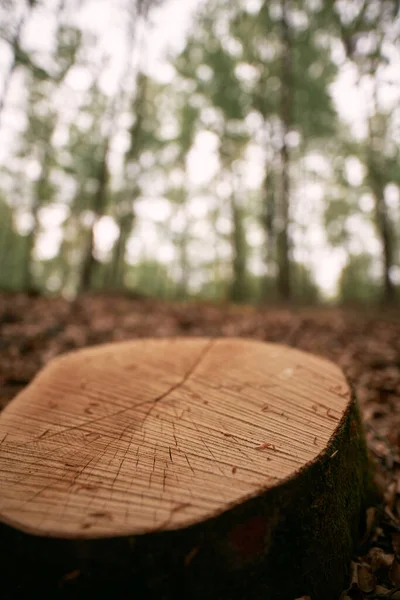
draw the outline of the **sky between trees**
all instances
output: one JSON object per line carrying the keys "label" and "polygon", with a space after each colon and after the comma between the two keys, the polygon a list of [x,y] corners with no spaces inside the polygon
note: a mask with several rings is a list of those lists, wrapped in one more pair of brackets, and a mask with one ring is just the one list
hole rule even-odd
{"label": "sky between trees", "polygon": [[400,76],[399,37],[400,25],[397,2],[332,2],[328,8],[317,1],[280,0],[276,2],[207,0],[203,2],[161,2],[86,0],[7,2],[1,4],[3,85],[0,116],[3,220],[0,226],[3,285],[21,289],[32,286],[71,294],[90,288],[142,288],[145,293],[179,297],[194,295],[243,301],[316,299],[319,294],[313,279],[327,292],[334,292],[336,281],[343,299],[352,299],[354,289],[367,302],[381,297],[393,302],[400,277],[398,243],[400,173],[398,168]]}

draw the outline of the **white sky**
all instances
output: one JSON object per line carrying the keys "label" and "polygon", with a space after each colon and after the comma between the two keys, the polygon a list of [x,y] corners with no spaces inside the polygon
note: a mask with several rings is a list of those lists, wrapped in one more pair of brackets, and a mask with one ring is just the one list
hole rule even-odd
{"label": "white sky", "polygon": [[[310,265],[319,284],[327,295],[334,293],[338,277],[346,256],[342,249],[333,250],[327,246],[324,231],[317,221],[322,218],[323,200],[319,187],[306,182],[305,189],[299,189],[298,197],[293,201],[295,218],[304,223],[305,232],[296,234],[296,257]],[[165,82],[170,81],[173,73],[167,61],[167,54],[178,50],[183,46],[192,15],[202,0],[171,0],[162,7],[152,13],[152,29],[140,54],[145,57],[144,67],[154,77]],[[103,38],[96,47],[97,52],[112,48],[111,59],[108,71],[102,78],[101,83],[104,90],[112,90],[119,76],[120,58],[124,51],[124,40],[121,34],[121,13],[113,8],[114,3],[104,0],[92,0],[84,4],[85,9],[76,15],[78,20]],[[138,225],[130,244],[130,260],[139,260],[143,255],[152,254],[162,261],[169,261],[174,257],[173,246],[160,236],[160,224],[170,217],[170,207],[165,199],[137,202]],[[340,114],[356,137],[365,136],[365,117],[367,89],[358,89],[355,69],[347,64],[341,70],[340,76],[332,88],[333,97]],[[219,169],[212,134],[203,133],[197,139],[188,161],[190,179],[194,188],[206,182]],[[0,163],[6,159],[16,139],[15,132],[24,126],[18,106],[21,102],[21,91],[16,77],[0,135]],[[60,214],[47,209],[43,211],[44,231],[39,249],[39,255],[44,257],[55,253],[60,235]],[[48,47],[49,20],[44,10],[25,32],[24,40],[28,47],[46,51]],[[62,98],[67,111],[72,111],[80,92],[84,91],[89,83],[88,76],[83,68],[75,68],[70,74],[67,81],[70,92]],[[368,250],[378,255],[379,247],[371,229],[360,219],[357,226],[356,243],[359,251]],[[117,230],[110,217],[105,217],[98,226],[97,235],[101,242],[103,252],[108,250],[117,234]],[[197,220],[197,229],[203,236],[207,235],[207,225],[199,214],[204,203],[194,191],[194,196],[188,204],[188,213],[192,220]],[[262,157],[255,152],[247,166],[246,180],[257,185],[263,173]],[[381,95],[383,103],[389,108],[400,101],[400,85],[392,86],[382,82]],[[398,52],[386,75],[400,83],[400,61]],[[249,230],[249,241],[251,245],[260,239],[260,228],[254,225]],[[8,59],[0,46],[0,72],[4,73]],[[115,144],[115,163],[118,164],[118,157],[123,151],[124,139]],[[260,257],[254,256],[250,264],[255,271],[261,271]],[[395,189],[392,193],[392,204],[399,206],[398,193]],[[344,60],[339,47],[335,50],[338,62]],[[353,178],[357,179],[357,163],[351,167]],[[314,225],[308,226],[311,219]]]}

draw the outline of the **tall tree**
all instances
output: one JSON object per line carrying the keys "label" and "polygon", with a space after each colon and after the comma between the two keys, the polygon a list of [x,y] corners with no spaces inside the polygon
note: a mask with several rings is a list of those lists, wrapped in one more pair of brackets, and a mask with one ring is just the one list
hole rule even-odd
{"label": "tall tree", "polygon": [[184,298],[188,296],[189,292],[191,266],[189,260],[189,249],[191,241],[191,221],[189,214],[190,188],[188,166],[188,156],[189,152],[193,146],[199,123],[199,109],[191,105],[189,94],[183,93],[177,99],[177,120],[178,134],[173,139],[173,145],[177,145],[177,152],[172,152],[171,155],[173,168],[178,168],[182,176],[180,184],[170,187],[167,191],[166,197],[175,205],[175,209],[180,212],[183,217],[184,223],[179,232],[175,233],[173,237],[178,252],[179,274],[179,280],[177,290],[180,296]]}
{"label": "tall tree", "polygon": [[14,210],[5,202],[4,198],[0,197],[0,262],[1,266],[0,273],[0,290],[20,290],[23,288],[22,275],[23,269],[21,268],[24,258],[24,251],[25,241],[22,235],[20,235],[16,229]]}
{"label": "tall tree", "polygon": [[[218,152],[221,170],[215,181],[222,179],[231,190],[227,199],[232,226],[230,239],[232,250],[232,283],[230,287],[230,298],[235,301],[245,300],[246,292],[247,264],[247,246],[244,225],[244,209],[243,192],[238,174],[238,167],[250,138],[244,122],[250,103],[250,98],[241,85],[236,75],[236,69],[238,65],[238,57],[235,49],[232,53],[226,47],[227,39],[219,34],[220,19],[225,9],[229,19],[233,18],[237,10],[237,3],[216,3],[210,2],[210,12],[201,16],[198,30],[188,42],[184,50],[175,63],[176,69],[181,76],[194,83],[196,93],[204,99],[200,119],[204,128],[214,132],[220,139]],[[203,122],[204,107],[210,107],[212,112],[207,123]]]}
{"label": "tall tree", "polygon": [[107,200],[105,195],[108,173],[105,163],[104,140],[102,126],[102,118],[107,108],[109,98],[100,90],[96,76],[80,109],[80,115],[86,119],[90,125],[82,128],[79,122],[70,123],[68,141],[63,149],[64,161],[61,165],[64,172],[74,182],[75,192],[69,203],[69,214],[64,224],[64,235],[60,253],[66,257],[62,274],[63,284],[72,292],[90,287],[93,272],[97,264],[93,251],[94,243],[94,223],[102,216]]}
{"label": "tall tree", "polygon": [[62,24],[62,16],[63,2],[58,6],[57,19],[57,32],[55,48],[51,58],[57,70],[57,77],[45,76],[30,64],[27,65],[26,80],[28,94],[26,106],[27,127],[23,135],[17,156],[24,164],[35,161],[38,171],[33,182],[27,182],[27,189],[28,204],[25,208],[29,215],[31,223],[29,231],[26,237],[23,281],[25,289],[29,290],[35,288],[34,273],[34,252],[40,228],[40,221],[39,216],[41,208],[54,201],[57,187],[52,180],[52,171],[57,165],[57,154],[53,146],[53,137],[58,121],[58,111],[53,101],[54,97],[67,73],[74,63],[81,41],[80,33],[75,27]]}
{"label": "tall tree", "polygon": [[281,87],[280,101],[281,109],[280,113],[282,134],[281,147],[281,191],[278,216],[279,220],[279,228],[277,238],[278,278],[278,289],[281,299],[287,301],[292,299],[292,291],[290,269],[290,240],[289,236],[290,214],[290,154],[288,141],[293,121],[293,74],[292,43],[289,19],[289,12],[290,0],[281,0]]}
{"label": "tall tree", "polygon": [[382,2],[362,2],[351,20],[347,15],[346,6],[335,2],[333,15],[340,34],[347,57],[357,69],[360,89],[366,79],[372,82],[371,105],[367,119],[367,127],[368,133],[364,148],[359,154],[366,168],[366,181],[371,191],[375,205],[375,226],[382,250],[383,301],[389,303],[394,302],[396,295],[395,285],[392,277],[393,269],[396,263],[395,237],[385,197],[385,187],[392,182],[400,183],[398,164],[398,152],[393,153],[390,141],[390,132],[392,128],[394,111],[385,111],[380,105],[377,92],[382,82],[383,73],[391,60],[387,50],[389,44],[398,44],[400,40],[399,28],[400,6],[398,0],[382,0]]}
{"label": "tall tree", "polygon": [[375,114],[368,118],[368,139],[365,160],[367,168],[367,182],[371,189],[375,205],[375,226],[382,246],[383,286],[383,302],[392,303],[396,300],[396,290],[392,275],[392,271],[395,264],[395,237],[385,198],[385,187],[391,180],[388,171],[388,162],[385,156],[384,145],[386,134],[381,127],[387,128],[389,124],[387,116],[380,114],[376,100],[376,89],[374,96]]}
{"label": "tall tree", "polygon": [[[335,77],[336,69],[327,50],[319,46],[318,36],[327,30],[323,6],[317,7],[291,0],[281,0],[273,3],[265,2],[258,13],[247,18],[251,23],[243,25],[243,31],[248,30],[252,22],[257,34],[253,34],[254,44],[246,47],[249,63],[257,67],[260,74],[253,93],[253,108],[259,112],[264,122],[264,143],[266,160],[263,193],[264,208],[262,212],[267,241],[267,270],[271,272],[271,257],[275,259],[277,266],[277,285],[280,298],[286,301],[294,297],[294,278],[291,273],[292,252],[291,227],[291,207],[296,185],[291,183],[291,167],[309,149],[321,146],[321,141],[335,133],[336,116],[327,87]],[[294,134],[298,138],[298,151],[291,149],[291,138]],[[261,23],[264,27],[264,33],[260,29]],[[240,34],[240,23],[236,30]],[[265,45],[270,42],[270,49]]]}
{"label": "tall tree", "polygon": [[113,248],[107,284],[114,288],[119,289],[124,287],[124,276],[126,268],[126,258],[127,244],[131,234],[135,219],[135,213],[134,208],[135,202],[142,192],[141,177],[146,169],[141,166],[141,158],[146,153],[157,153],[163,145],[158,135],[158,129],[160,125],[157,103],[163,87],[150,80],[145,73],[139,71],[136,80],[136,90],[131,105],[131,111],[133,122],[129,130],[129,146],[124,156],[123,175],[123,187],[116,193],[114,205],[114,217],[119,229],[119,234]]}
{"label": "tall tree", "polygon": [[23,281],[26,291],[35,288],[33,267],[34,263],[34,251],[38,234],[40,230],[39,212],[42,207],[51,202],[54,197],[56,189],[50,178],[51,171],[56,162],[52,145],[52,138],[57,120],[56,110],[51,105],[51,99],[48,95],[48,88],[31,76],[27,108],[28,126],[24,134],[22,143],[19,152],[19,156],[23,163],[34,160],[37,167],[38,172],[34,181],[27,181],[27,190],[29,190],[29,202],[25,209],[31,220],[29,231],[26,237]]}
{"label": "tall tree", "polygon": [[[318,35],[323,27],[327,30],[325,7],[306,6],[296,0],[281,0],[262,3],[259,9],[250,8],[245,2],[210,2],[196,30],[178,61],[178,73],[196,82],[196,91],[202,94],[216,111],[214,131],[222,138],[224,127],[219,116],[223,116],[227,126],[241,122],[249,135],[246,118],[260,116],[263,123],[258,132],[252,134],[252,141],[265,149],[265,178],[261,193],[263,199],[262,222],[266,231],[267,247],[265,258],[271,272],[271,258],[277,263],[277,285],[282,299],[289,300],[293,293],[290,271],[291,258],[291,199],[295,191],[290,182],[290,166],[305,152],[335,133],[336,115],[328,89],[336,74],[336,68],[330,56],[329,49],[320,47]],[[299,140],[299,151],[291,150],[293,135]],[[308,27],[312,21],[315,27]]]}
{"label": "tall tree", "polygon": [[339,278],[339,301],[348,304],[365,304],[363,305],[375,304],[379,301],[380,293],[380,289],[379,282],[373,272],[373,261],[371,255],[367,254],[352,255],[350,254]]}
{"label": "tall tree", "polygon": [[[97,177],[97,190],[93,200],[92,208],[94,216],[93,222],[89,230],[79,285],[79,291],[85,291],[90,288],[96,263],[94,255],[95,247],[95,229],[100,219],[104,216],[110,194],[109,185],[110,179],[109,156],[113,138],[117,126],[120,113],[123,109],[128,95],[129,85],[136,72],[134,60],[134,48],[138,33],[138,24],[146,21],[149,15],[150,10],[160,4],[162,0],[137,0],[133,2],[129,0],[125,6],[127,17],[126,42],[125,64],[118,82],[116,91],[111,99],[107,110],[103,117],[105,128],[104,139],[102,145],[102,158]],[[119,226],[122,239],[118,241],[114,249],[113,263],[121,256],[128,237],[128,232],[133,222],[133,215],[127,203],[119,201]],[[117,268],[115,285],[120,283],[120,269]],[[139,83],[138,88],[138,99],[141,92]],[[140,121],[140,115],[135,121]],[[136,109],[138,109],[138,102],[136,102]]]}
{"label": "tall tree", "polygon": [[248,261],[249,249],[246,236],[245,219],[246,215],[245,194],[243,188],[241,172],[244,163],[239,160],[241,159],[248,140],[245,135],[234,135],[226,130],[220,142],[220,148],[219,150],[222,172],[230,186],[230,193],[228,197],[230,215],[232,226],[232,230],[230,238],[232,249],[232,279],[230,289],[230,299],[235,302],[242,302],[248,299]]}
{"label": "tall tree", "polygon": [[92,222],[89,227],[86,249],[84,255],[82,264],[80,280],[78,288],[80,292],[88,291],[92,286],[92,282],[94,274],[94,270],[97,264],[94,254],[95,242],[95,228],[104,214],[107,206],[107,188],[110,176],[108,162],[109,148],[110,140],[108,137],[100,150],[98,163],[95,175],[96,186],[96,190],[93,196],[91,208],[93,216]]}

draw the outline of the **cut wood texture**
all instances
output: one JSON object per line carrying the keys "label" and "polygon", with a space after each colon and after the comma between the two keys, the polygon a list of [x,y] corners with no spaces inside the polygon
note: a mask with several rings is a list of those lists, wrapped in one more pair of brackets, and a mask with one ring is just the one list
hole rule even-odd
{"label": "cut wood texture", "polygon": [[31,552],[33,559],[56,562],[66,556],[78,573],[91,573],[91,581],[106,586],[116,574],[135,590],[139,599],[156,590],[160,598],[271,598],[290,600],[308,593],[314,600],[336,598],[345,582],[353,543],[361,529],[368,489],[368,463],[356,401],[340,368],[321,358],[283,346],[240,339],[183,338],[159,340],[147,339],[88,348],[56,358],[0,414],[0,517],[3,542],[11,553]]}

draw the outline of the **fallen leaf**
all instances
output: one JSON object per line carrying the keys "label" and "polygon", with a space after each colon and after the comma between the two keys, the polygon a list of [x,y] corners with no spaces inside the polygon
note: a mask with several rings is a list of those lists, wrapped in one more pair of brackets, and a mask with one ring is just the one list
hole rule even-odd
{"label": "fallen leaf", "polygon": [[389,577],[391,582],[396,586],[400,586],[400,556],[399,554],[395,554],[393,562],[389,572]]}
{"label": "fallen leaf", "polygon": [[358,583],[361,590],[366,593],[370,593],[374,591],[376,586],[376,579],[375,575],[371,572],[369,567],[365,565],[358,565]]}

